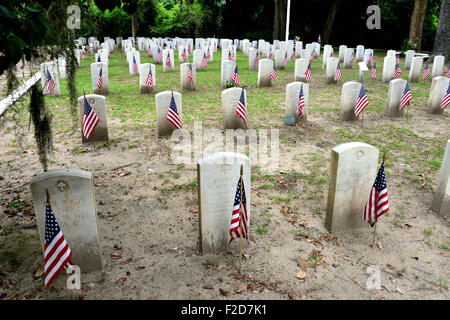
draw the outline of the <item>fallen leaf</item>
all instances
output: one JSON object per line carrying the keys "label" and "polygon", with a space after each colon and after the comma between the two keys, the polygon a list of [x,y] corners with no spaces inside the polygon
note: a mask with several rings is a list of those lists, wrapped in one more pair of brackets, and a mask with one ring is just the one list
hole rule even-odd
{"label": "fallen leaf", "polygon": [[227,290],[220,288],[219,289],[219,290],[223,296],[228,296],[229,292]]}
{"label": "fallen leaf", "polygon": [[428,260],[427,262],[428,264],[432,264],[432,260]]}
{"label": "fallen leaf", "polygon": [[294,294],[290,292],[288,295],[291,300],[295,300],[295,298]]}
{"label": "fallen leaf", "polygon": [[34,275],[34,278],[37,279],[41,277],[44,273],[44,265],[41,265],[36,271]]}
{"label": "fallen leaf", "polygon": [[116,285],[117,283],[118,285],[126,281],[127,279],[128,278],[124,277],[119,279],[116,281]]}
{"label": "fallen leaf", "polygon": [[306,278],[306,274],[307,275],[305,271],[300,271],[296,274],[296,278],[301,279],[302,279]]}
{"label": "fallen leaf", "polygon": [[212,290],[215,289],[211,286],[203,286],[202,288],[205,289]]}
{"label": "fallen leaf", "polygon": [[226,264],[220,264],[218,267],[218,269],[219,271],[225,268],[226,268]]}
{"label": "fallen leaf", "polygon": [[193,285],[191,284],[193,283],[186,283],[186,287],[187,285],[188,287]]}
{"label": "fallen leaf", "polygon": [[114,252],[111,254],[111,258],[114,260],[120,259],[122,255],[122,252]]}
{"label": "fallen leaf", "polygon": [[192,211],[191,209],[192,213],[198,213],[198,209],[192,209]]}
{"label": "fallen leaf", "polygon": [[298,267],[299,267],[304,271],[306,272],[307,271],[307,267],[308,263],[306,260],[302,259],[298,259],[297,262]]}
{"label": "fallen leaf", "polygon": [[247,284],[242,284],[236,291],[236,293],[239,293],[247,289]]}
{"label": "fallen leaf", "polygon": [[141,270],[145,269],[145,266],[138,266],[134,269],[137,270]]}
{"label": "fallen leaf", "polygon": [[126,262],[127,264],[131,262],[132,260],[132,258],[129,258],[125,260],[125,264]]}
{"label": "fallen leaf", "polygon": [[82,288],[83,292],[88,292],[89,290],[88,286],[84,284],[83,283]]}

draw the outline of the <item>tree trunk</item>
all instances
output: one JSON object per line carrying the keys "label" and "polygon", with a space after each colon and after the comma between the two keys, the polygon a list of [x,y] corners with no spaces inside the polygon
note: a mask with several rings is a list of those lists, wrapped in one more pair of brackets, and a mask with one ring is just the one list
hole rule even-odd
{"label": "tree trunk", "polygon": [[279,40],[283,40],[285,36],[286,23],[286,19],[287,1],[285,0],[274,0],[274,15],[273,36],[273,40],[277,39]]}
{"label": "tree trunk", "polygon": [[131,16],[132,22],[132,37],[135,38],[135,27],[136,29],[135,22],[135,14],[134,12]]}
{"label": "tree trunk", "polygon": [[323,44],[325,44],[329,43],[331,33],[335,19],[336,16],[338,12],[338,10],[341,5],[343,1],[344,0],[335,0],[332,7],[331,8],[326,22],[322,33],[322,37],[321,39]]}
{"label": "tree trunk", "polygon": [[180,0],[180,30],[182,30],[183,14],[183,0]]}
{"label": "tree trunk", "polygon": [[441,5],[439,17],[438,27],[436,33],[433,50],[433,55],[445,55],[447,62],[450,58],[450,43],[449,39],[450,29],[450,0],[443,0]]}
{"label": "tree trunk", "polygon": [[411,19],[410,32],[409,37],[409,41],[411,44],[413,49],[417,51],[421,51],[421,43],[423,26],[428,0],[415,0],[414,8]]}

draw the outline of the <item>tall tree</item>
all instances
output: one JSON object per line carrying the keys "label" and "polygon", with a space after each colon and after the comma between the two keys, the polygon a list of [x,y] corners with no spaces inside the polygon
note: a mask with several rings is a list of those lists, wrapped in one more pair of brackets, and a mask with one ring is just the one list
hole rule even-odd
{"label": "tall tree", "polygon": [[273,39],[284,40],[285,35],[286,21],[286,17],[287,1],[285,0],[274,0],[274,20],[273,35]]}
{"label": "tall tree", "polygon": [[412,13],[410,29],[409,40],[411,44],[413,49],[419,51],[421,48],[422,35],[424,18],[425,18],[427,4],[429,0],[415,0],[414,8]]}
{"label": "tall tree", "polygon": [[331,8],[326,22],[322,33],[322,40],[324,44],[329,42],[330,37],[333,26],[338,10],[341,5],[343,1],[344,0],[335,0],[332,7]]}
{"label": "tall tree", "polygon": [[450,59],[450,43],[449,39],[450,31],[450,0],[442,0],[439,17],[438,27],[436,33],[433,50],[433,55],[444,55],[446,58],[446,60]]}

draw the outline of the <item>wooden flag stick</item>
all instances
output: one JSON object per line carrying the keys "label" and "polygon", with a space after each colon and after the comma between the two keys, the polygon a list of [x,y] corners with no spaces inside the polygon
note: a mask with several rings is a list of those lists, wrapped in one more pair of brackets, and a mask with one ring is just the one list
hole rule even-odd
{"label": "wooden flag stick", "polygon": [[47,200],[49,203],[50,199],[50,195],[48,189],[47,188],[45,189],[46,193]]}
{"label": "wooden flag stick", "polygon": [[376,232],[377,222],[375,222],[375,224],[373,234],[373,240],[371,246],[373,248],[375,244],[376,238]]}
{"label": "wooden flag stick", "polygon": [[240,198],[239,213],[239,217],[240,237],[240,258],[239,269],[239,273],[241,273],[242,255],[243,254],[242,249],[243,227],[242,229],[242,216],[241,212],[242,200],[243,180],[242,175],[243,177],[243,165],[241,165],[240,174]]}

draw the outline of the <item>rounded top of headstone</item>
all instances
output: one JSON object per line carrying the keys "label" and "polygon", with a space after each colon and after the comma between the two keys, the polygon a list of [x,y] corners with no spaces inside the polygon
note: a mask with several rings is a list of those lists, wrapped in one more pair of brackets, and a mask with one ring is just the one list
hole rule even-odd
{"label": "rounded top of headstone", "polygon": [[[92,98],[96,100],[98,99],[100,100],[104,100],[105,102],[106,98],[104,96],[96,94],[87,94],[85,95],[87,99]],[[83,101],[84,97],[84,95],[79,97],[78,98],[78,102]]]}
{"label": "rounded top of headstone", "polygon": [[161,96],[170,95],[171,95],[173,91],[174,96],[178,96],[177,95],[181,96],[181,94],[179,92],[170,90],[165,90],[167,91],[160,92],[156,94],[155,93],[155,98],[157,98]]}
{"label": "rounded top of headstone", "polygon": [[351,142],[347,143],[341,144],[333,148],[332,150],[337,153],[342,153],[348,151],[352,149],[359,148],[364,148],[369,149],[378,150],[377,148],[371,145],[361,142]]}
{"label": "rounded top of headstone", "polygon": [[56,169],[47,171],[32,178],[30,184],[38,183],[39,182],[46,179],[58,176],[78,177],[87,179],[91,179],[92,177],[92,173],[88,171],[85,171],[77,169],[65,168],[67,169]]}
{"label": "rounded top of headstone", "polygon": [[235,91],[239,91],[239,94],[243,89],[244,91],[244,95],[245,93],[245,89],[237,87],[232,87],[227,89],[226,89],[222,91],[222,95],[226,95],[230,93]]}
{"label": "rounded top of headstone", "polygon": [[219,152],[207,156],[200,159],[198,159],[197,163],[198,165],[209,164],[224,164],[222,163],[231,164],[248,164],[250,163],[250,159],[245,155],[240,153],[228,152]]}

